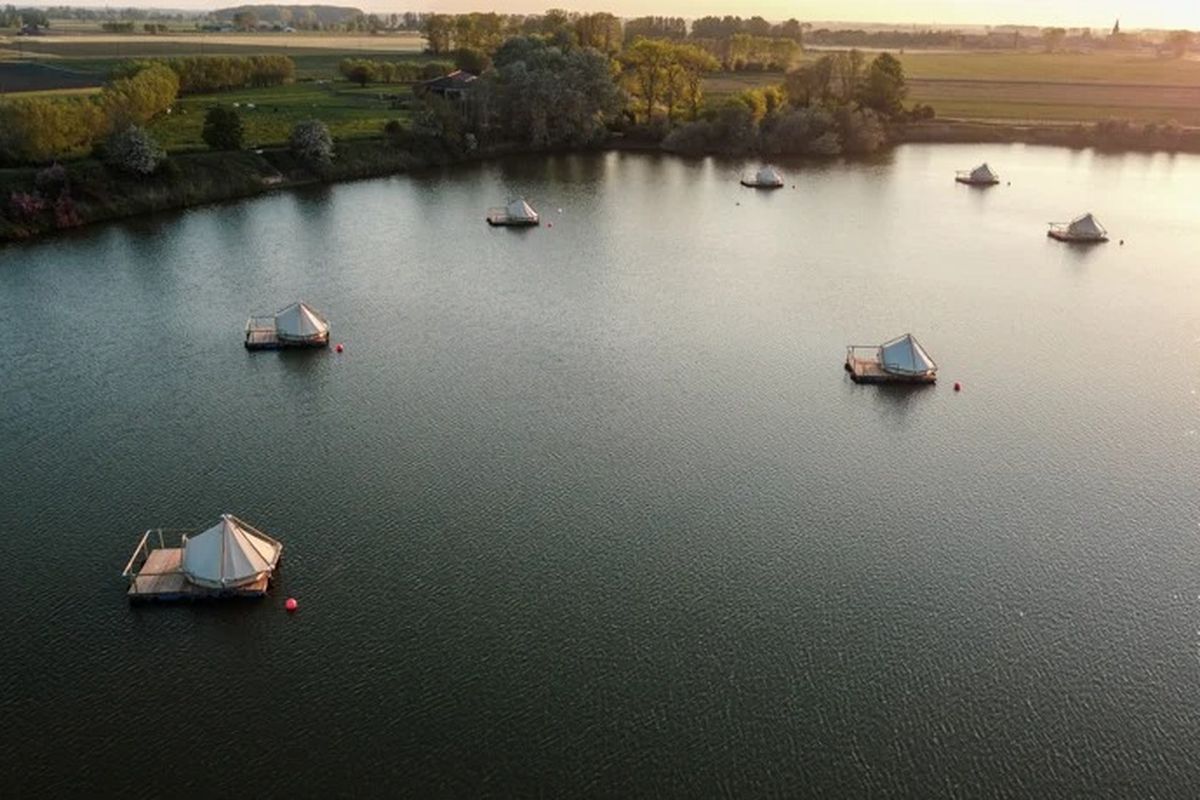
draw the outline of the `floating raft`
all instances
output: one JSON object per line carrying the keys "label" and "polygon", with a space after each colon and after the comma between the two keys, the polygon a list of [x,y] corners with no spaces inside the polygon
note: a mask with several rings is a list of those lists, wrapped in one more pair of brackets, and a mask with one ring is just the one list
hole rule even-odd
{"label": "floating raft", "polygon": [[910,333],[879,346],[849,346],[844,367],[854,382],[868,384],[901,383],[908,384],[931,384],[937,381],[937,366]]}
{"label": "floating raft", "polygon": [[1050,223],[1048,233],[1049,237],[1062,242],[1085,244],[1103,243],[1108,241],[1108,232],[1091,213],[1076,218],[1069,223]]}
{"label": "floating raft", "polygon": [[972,186],[993,186],[1000,183],[1000,176],[992,170],[988,164],[984,163],[973,170],[957,172],[956,181],[960,183]]}
{"label": "floating raft", "polygon": [[506,207],[491,208],[486,215],[486,220],[489,225],[504,227],[531,227],[540,225],[540,215],[522,198],[513,199]]}
{"label": "floating raft", "polygon": [[[188,532],[151,529],[144,533],[122,574],[130,582],[127,594],[130,601],[172,601],[265,596],[282,552],[282,544],[234,517],[225,514],[217,525],[201,533],[189,536]],[[168,542],[178,541],[179,546],[168,546]]]}
{"label": "floating raft", "polygon": [[305,303],[297,302],[271,316],[251,316],[246,323],[244,344],[248,350],[271,350],[289,347],[325,347],[329,344],[330,328],[328,321],[318,312]]}
{"label": "floating raft", "polygon": [[781,174],[772,167],[765,166],[752,176],[743,176],[740,181],[742,185],[749,188],[766,189],[782,189],[785,183]]}

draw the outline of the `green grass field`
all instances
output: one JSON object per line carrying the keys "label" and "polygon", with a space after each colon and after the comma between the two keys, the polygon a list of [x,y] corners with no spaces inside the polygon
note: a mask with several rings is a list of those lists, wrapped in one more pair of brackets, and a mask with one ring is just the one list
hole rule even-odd
{"label": "green grass field", "polygon": [[247,147],[262,147],[285,142],[294,124],[305,119],[316,118],[325,122],[336,139],[378,136],[387,120],[396,119],[408,123],[410,111],[391,107],[394,101],[403,102],[412,95],[407,86],[391,85],[374,85],[364,88],[345,82],[324,83],[306,82],[278,87],[183,97],[174,107],[171,114],[158,118],[149,127],[153,135],[167,149],[173,151],[200,149],[204,147],[201,135],[204,117],[208,109],[218,105],[229,106],[236,104],[244,122]]}

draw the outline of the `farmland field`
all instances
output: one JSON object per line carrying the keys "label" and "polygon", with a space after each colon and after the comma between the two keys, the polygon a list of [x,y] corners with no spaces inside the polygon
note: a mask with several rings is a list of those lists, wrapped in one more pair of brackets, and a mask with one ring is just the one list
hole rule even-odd
{"label": "farmland field", "polygon": [[88,71],[80,71],[73,69],[65,69],[57,65],[50,65],[38,63],[0,60],[0,95],[13,92],[23,92],[68,91],[97,87],[104,81],[104,76]]}
{"label": "farmland field", "polygon": [[[94,73],[98,80],[104,80],[116,64],[127,59],[203,55],[231,55],[246,56],[264,54],[288,55],[296,61],[298,78],[327,78],[332,76],[339,61],[348,57],[395,61],[430,59],[422,51],[422,40],[415,36],[381,36],[306,34],[193,34],[140,35],[99,34],[35,37],[0,37],[0,65],[13,60],[41,63],[79,72]],[[68,88],[64,86],[45,86],[37,88]],[[6,90],[0,83],[0,92]]]}
{"label": "farmland field", "polygon": [[231,33],[197,33],[121,34],[93,33],[57,36],[53,35],[30,37],[0,37],[0,48],[10,49],[20,45],[29,53],[60,57],[107,57],[126,54],[169,55],[222,52],[224,48],[235,48],[240,52],[316,50],[363,51],[402,53],[420,52],[424,41],[420,36],[408,34],[369,36],[352,34],[304,33],[241,34]]}
{"label": "farmland field", "polygon": [[[1173,119],[1185,125],[1200,126],[1200,61],[1162,59],[1138,55],[1103,53],[1088,54],[968,53],[909,53],[899,55],[909,78],[911,101],[931,104],[941,116],[951,118],[1072,122],[1121,117],[1143,122],[1164,122]],[[711,76],[705,84],[710,94],[718,96],[782,82],[783,73],[724,73]]]}

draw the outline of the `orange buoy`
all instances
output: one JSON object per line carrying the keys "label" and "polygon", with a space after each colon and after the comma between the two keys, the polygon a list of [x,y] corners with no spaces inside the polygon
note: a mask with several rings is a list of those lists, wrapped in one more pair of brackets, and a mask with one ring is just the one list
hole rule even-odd
{"label": "orange buoy", "polygon": [[285,603],[285,608],[288,612],[292,612],[296,611],[298,607],[298,603],[295,598],[289,597]]}
{"label": "orange buoy", "polygon": [[960,392],[961,390],[961,383],[957,382],[955,382],[953,387],[955,392]]}
{"label": "orange buoy", "polygon": [[335,346],[335,352],[340,353],[344,352],[344,348],[343,344],[339,343]]}

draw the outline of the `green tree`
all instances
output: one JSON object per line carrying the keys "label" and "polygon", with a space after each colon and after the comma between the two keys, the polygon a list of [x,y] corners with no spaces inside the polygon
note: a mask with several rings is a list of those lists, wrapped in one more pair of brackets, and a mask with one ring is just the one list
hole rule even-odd
{"label": "green tree", "polygon": [[673,58],[673,45],[669,42],[661,40],[639,38],[621,55],[621,62],[633,95],[641,99],[644,105],[646,122],[651,122],[656,108],[663,99],[668,77],[667,69]]}
{"label": "green tree", "polygon": [[241,117],[237,111],[231,108],[217,106],[208,111],[203,124],[202,137],[205,143],[213,150],[241,150],[245,133]]}
{"label": "green tree", "polygon": [[1051,53],[1057,52],[1062,46],[1067,36],[1067,32],[1064,28],[1058,27],[1045,28],[1042,32],[1043,42],[1045,46],[1046,52]]}
{"label": "green tree", "polygon": [[426,17],[424,26],[422,31],[426,39],[428,52],[435,55],[441,55],[450,52],[453,29],[453,18],[444,14],[431,14]]}
{"label": "green tree", "polygon": [[704,75],[718,69],[720,65],[716,58],[704,49],[694,45],[687,44],[674,46],[673,58],[679,69],[679,79],[682,87],[681,99],[689,111],[689,116],[693,121],[699,118],[703,97],[703,85]]}
{"label": "green tree", "polygon": [[487,108],[489,121],[505,138],[535,147],[588,144],[604,136],[607,120],[619,113],[624,104],[624,97],[614,82],[611,61],[601,53],[592,49],[573,48],[567,51],[536,35],[511,39],[496,52],[494,69],[485,80],[482,96],[476,101]]}
{"label": "green tree", "polygon": [[871,63],[859,88],[859,102],[862,107],[871,109],[886,118],[895,119],[902,115],[904,111],[903,102],[907,95],[907,87],[903,66],[900,61],[887,52],[876,57]]}
{"label": "green tree", "polygon": [[590,47],[613,56],[620,51],[624,39],[623,25],[620,19],[613,14],[604,12],[581,15],[575,22],[575,36],[580,47]]}
{"label": "green tree", "polygon": [[483,49],[477,48],[464,47],[454,51],[455,67],[477,75],[481,74],[491,67],[492,60]]}
{"label": "green tree", "polygon": [[375,63],[369,60],[355,59],[344,59],[339,65],[339,71],[347,79],[364,87],[369,83],[378,79],[378,71]]}
{"label": "green tree", "polygon": [[175,72],[161,63],[153,62],[130,77],[117,79],[101,92],[100,100],[115,130],[133,124],[143,124],[166,112],[174,103],[177,98],[180,82]]}
{"label": "green tree", "polygon": [[237,12],[233,16],[231,21],[236,28],[247,31],[254,30],[258,27],[258,20],[257,15],[252,11],[246,10]]}

